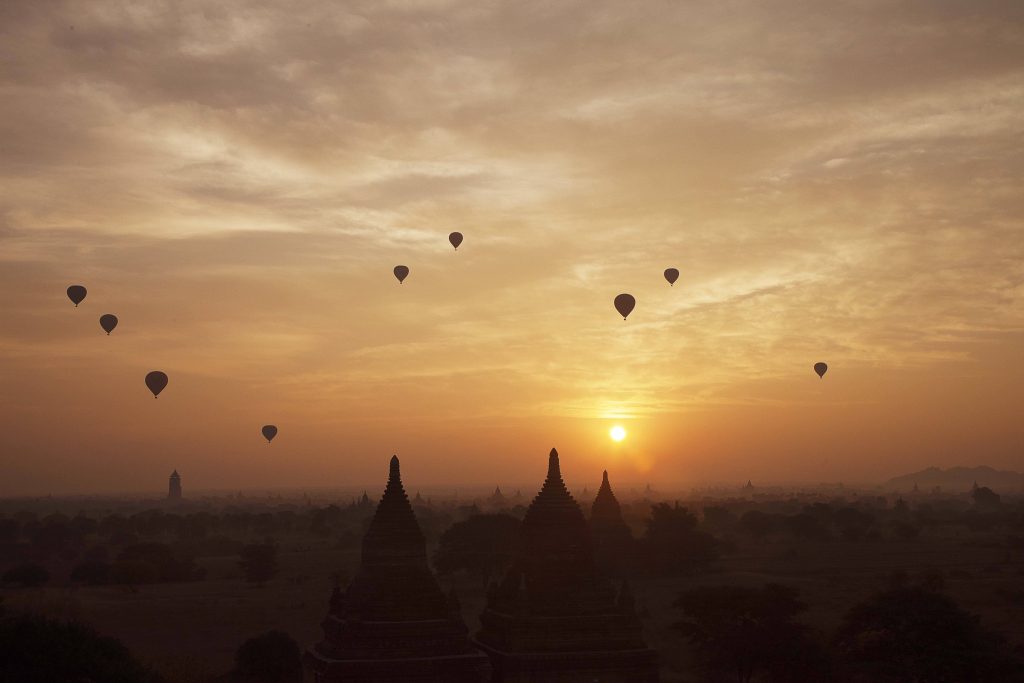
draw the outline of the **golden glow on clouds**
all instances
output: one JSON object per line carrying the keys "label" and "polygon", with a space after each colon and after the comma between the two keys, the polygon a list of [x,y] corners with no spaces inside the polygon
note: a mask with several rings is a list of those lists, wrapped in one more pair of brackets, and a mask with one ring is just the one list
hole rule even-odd
{"label": "golden glow on clouds", "polygon": [[[592,481],[605,465],[621,480],[655,475],[662,481],[877,479],[911,468],[958,463],[1018,467],[1022,429],[1008,408],[1024,374],[1024,201],[1021,196],[1024,85],[1022,11],[1011,3],[771,3],[688,4],[399,2],[311,3],[298,10],[273,3],[41,3],[17,0],[0,3],[0,228],[0,400],[6,441],[2,493],[157,487],[175,466],[200,487],[377,481],[392,451],[421,482],[534,481],[551,445],[563,453],[569,480]],[[147,401],[140,377],[158,367],[172,378],[159,402]],[[269,459],[256,434],[267,419],[288,430]],[[630,420],[632,434],[619,445],[602,438],[601,420]],[[62,296],[72,281],[87,284],[90,295],[77,312]],[[638,298],[625,324],[610,303],[623,290]],[[109,311],[122,320],[112,337],[102,336],[94,319]],[[823,357],[832,369],[820,383],[808,368]],[[397,262],[412,268],[401,288],[390,273]],[[454,229],[467,238],[456,254],[445,238]],[[671,289],[660,275],[670,265],[682,273]]]}

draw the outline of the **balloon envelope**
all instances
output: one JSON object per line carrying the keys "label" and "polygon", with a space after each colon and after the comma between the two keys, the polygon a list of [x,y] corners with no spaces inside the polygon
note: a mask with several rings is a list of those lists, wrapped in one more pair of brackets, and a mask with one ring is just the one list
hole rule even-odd
{"label": "balloon envelope", "polygon": [[118,324],[118,318],[112,314],[104,314],[99,320],[101,327],[109,335]]}
{"label": "balloon envelope", "polygon": [[278,430],[276,426],[272,425],[266,425],[261,428],[262,435],[267,439],[268,443],[272,441],[277,434]]}
{"label": "balloon envelope", "polygon": [[402,265],[397,265],[393,271],[395,276],[401,284],[409,274],[409,267]]}
{"label": "balloon envelope", "polygon": [[159,394],[168,384],[168,377],[163,371],[152,371],[146,375],[145,381],[146,385],[154,395],[155,399]]}
{"label": "balloon envelope", "polygon": [[679,276],[679,271],[675,268],[669,268],[664,271],[664,276],[668,283],[672,286]]}
{"label": "balloon envelope", "polygon": [[448,239],[455,249],[457,250],[463,241],[463,235],[459,232],[451,232]]}
{"label": "balloon envelope", "polygon": [[622,315],[625,320],[635,307],[635,299],[632,295],[625,293],[615,296],[614,305],[617,311]]}
{"label": "balloon envelope", "polygon": [[67,288],[67,296],[75,305],[77,307],[79,303],[85,299],[87,294],[87,291],[85,287],[80,285],[72,285]]}
{"label": "balloon envelope", "polygon": [[823,362],[819,362],[814,364],[814,370],[819,377],[819,378],[823,378],[823,377],[826,372],[828,368],[827,364]]}

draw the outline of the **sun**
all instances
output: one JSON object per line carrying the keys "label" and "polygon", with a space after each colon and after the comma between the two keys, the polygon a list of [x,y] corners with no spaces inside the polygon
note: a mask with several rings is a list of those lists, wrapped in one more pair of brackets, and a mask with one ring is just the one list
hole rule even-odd
{"label": "sun", "polygon": [[626,430],[621,426],[617,425],[612,427],[609,433],[610,437],[613,441],[620,442],[626,438],[627,434]]}

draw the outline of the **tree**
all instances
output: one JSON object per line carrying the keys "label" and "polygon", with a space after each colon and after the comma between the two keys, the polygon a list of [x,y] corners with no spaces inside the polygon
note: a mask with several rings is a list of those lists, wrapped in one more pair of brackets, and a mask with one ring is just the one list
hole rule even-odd
{"label": "tree", "polygon": [[262,584],[278,574],[277,546],[269,542],[259,544],[250,544],[243,547],[240,552],[240,559],[239,563],[245,575],[247,581],[254,583]]}
{"label": "tree", "polygon": [[829,538],[829,531],[823,524],[818,516],[808,511],[805,511],[798,514],[785,518],[784,523],[792,535],[798,538],[815,541],[822,541]]}
{"label": "tree", "polygon": [[31,563],[26,563],[14,567],[6,571],[2,578],[4,583],[20,584],[22,586],[27,588],[40,586],[46,583],[50,580],[50,574],[45,568],[37,564]]}
{"label": "tree", "polygon": [[103,585],[109,583],[111,579],[111,565],[101,560],[86,560],[75,567],[72,572],[70,577],[73,582],[80,582],[89,585]]}
{"label": "tree", "polygon": [[976,507],[980,509],[991,509],[998,508],[1000,504],[1000,496],[987,487],[977,487],[972,492],[972,498]]}
{"label": "tree", "polygon": [[843,507],[835,512],[832,518],[842,537],[846,540],[854,541],[861,540],[875,524],[875,517],[871,514],[853,507]]}
{"label": "tree", "polygon": [[16,683],[42,683],[90,681],[108,683],[162,683],[162,679],[135,660],[121,642],[113,638],[100,636],[92,628],[76,622],[64,622],[38,616],[24,615],[0,618],[0,650],[3,654],[0,664],[0,680]]}
{"label": "tree", "polygon": [[455,571],[463,570],[479,575],[485,586],[491,577],[506,568],[512,557],[518,540],[521,524],[520,520],[506,514],[478,514],[452,525],[442,533],[434,559],[435,570],[442,575]]}
{"label": "tree", "polygon": [[272,631],[248,640],[240,646],[236,653],[236,678],[245,683],[301,683],[303,679],[303,670],[299,645],[286,633],[279,631]]}
{"label": "tree", "polygon": [[828,667],[825,651],[815,642],[807,628],[793,619],[807,608],[795,589],[777,584],[768,584],[760,588],[733,586],[709,586],[690,589],[680,594],[674,605],[684,612],[685,619],[673,626],[689,637],[703,663],[719,679],[728,673],[739,683],[749,683],[757,673],[766,673],[773,681],[822,680]]}
{"label": "tree", "polygon": [[204,572],[201,568],[197,568],[191,557],[177,557],[169,545],[155,542],[143,542],[124,547],[118,555],[112,567],[111,574],[114,583],[135,585],[151,583],[189,581],[201,578]]}
{"label": "tree", "polygon": [[949,597],[925,585],[909,585],[894,581],[894,586],[871,597],[851,609],[846,615],[836,637],[837,646],[850,668],[865,680],[924,683],[1002,681],[1024,681],[1024,662],[1016,661],[1000,636],[983,628],[978,618],[960,607]]}
{"label": "tree", "polygon": [[698,519],[686,509],[677,504],[671,506],[666,503],[659,503],[652,506],[644,539],[645,553],[652,569],[657,572],[690,572],[704,567],[718,557],[718,541],[708,533],[697,530]]}
{"label": "tree", "polygon": [[747,534],[758,541],[762,540],[766,535],[772,531],[775,525],[775,520],[773,516],[757,510],[750,510],[743,514],[739,522],[740,528]]}
{"label": "tree", "polygon": [[705,525],[711,529],[720,531],[728,529],[734,526],[738,520],[736,515],[724,506],[706,506],[703,511],[703,520]]}

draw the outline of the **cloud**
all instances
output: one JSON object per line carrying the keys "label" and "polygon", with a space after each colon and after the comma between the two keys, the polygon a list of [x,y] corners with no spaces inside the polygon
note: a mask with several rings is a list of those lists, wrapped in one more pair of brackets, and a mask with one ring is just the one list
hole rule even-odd
{"label": "cloud", "polygon": [[[312,2],[296,7],[257,1],[43,3],[10,0],[0,13],[0,283],[3,287],[0,375],[20,378],[0,391],[0,401],[17,411],[78,410],[104,378],[166,362],[195,380],[204,414],[215,415],[240,390],[264,413],[302,405],[312,432],[345,414],[364,421],[391,409],[395,420],[574,419],[616,414],[667,420],[707,408],[724,420],[730,406],[807,406],[808,398],[784,383],[822,357],[873,376],[891,368],[963,368],[1012,347],[1024,327],[1024,208],[1021,197],[1024,79],[1024,8],[1008,2],[808,2],[636,3]],[[84,319],[111,308],[123,318],[112,347],[94,346]],[[637,295],[637,311],[621,326],[610,302],[622,290]],[[77,312],[61,297],[71,281],[89,284],[88,304]],[[680,282],[670,290],[660,276],[669,265],[681,269]],[[413,269],[403,286],[389,274],[397,262]],[[452,229],[467,235],[457,254],[445,241]],[[994,438],[1010,443],[1017,432],[1005,424]],[[359,443],[376,443],[387,435],[366,433]]]}

